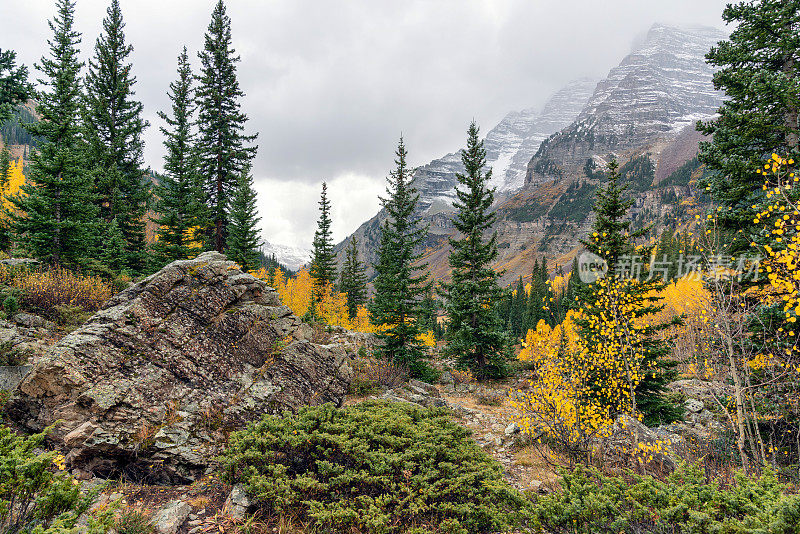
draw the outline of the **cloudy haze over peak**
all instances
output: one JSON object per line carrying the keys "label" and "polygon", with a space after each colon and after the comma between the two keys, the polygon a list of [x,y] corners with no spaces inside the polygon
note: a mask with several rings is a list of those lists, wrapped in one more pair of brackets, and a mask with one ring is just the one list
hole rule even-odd
{"label": "cloudy haze over peak", "polygon": [[[509,111],[541,106],[550,95],[571,80],[586,76],[601,78],[631,49],[632,43],[654,23],[723,27],[720,16],[726,0],[603,0],[435,0],[397,2],[369,0],[227,0],[235,47],[242,57],[238,70],[250,131],[259,133],[255,175],[265,238],[272,242],[307,248],[313,236],[320,182],[327,179],[333,204],[334,236],[338,241],[375,213],[398,137],[403,133],[412,165],[421,165],[456,149],[464,142],[468,122],[475,117],[485,133]],[[215,0],[121,0],[128,40],[134,47],[132,58],[138,93],[151,126],[146,133],[146,164],[160,171],[163,151],[156,112],[168,108],[167,85],[175,78],[176,58],[184,43],[190,49],[194,67]],[[0,49],[15,49],[21,62],[30,66],[46,52],[47,21],[55,11],[51,0],[0,0]],[[83,34],[82,50],[86,59],[91,53],[108,1],[78,0],[75,25]]]}

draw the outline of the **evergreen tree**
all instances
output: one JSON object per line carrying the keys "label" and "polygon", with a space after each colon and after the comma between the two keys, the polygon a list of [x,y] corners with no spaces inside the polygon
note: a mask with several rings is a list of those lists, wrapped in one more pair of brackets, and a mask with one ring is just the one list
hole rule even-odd
{"label": "evergreen tree", "polygon": [[436,334],[438,319],[438,304],[434,294],[433,288],[430,286],[421,303],[420,324],[421,330],[425,332],[432,332],[436,339]]}
{"label": "evergreen tree", "polygon": [[[656,279],[631,279],[623,263],[637,251],[633,240],[649,231],[649,226],[633,232],[627,214],[634,201],[625,195],[627,186],[621,184],[616,162],[612,161],[608,166],[607,185],[597,190],[594,211],[596,217],[591,238],[583,243],[589,250],[603,258],[610,267],[605,279],[586,286],[578,294],[579,305],[589,317],[579,321],[580,334],[590,347],[601,347],[607,340],[609,329],[632,329],[646,317],[651,317],[663,308],[662,298],[655,295],[666,286],[664,281]],[[635,404],[632,409],[643,415],[646,425],[674,421],[682,416],[681,408],[670,404],[664,397],[666,386],[676,375],[676,362],[668,359],[671,349],[665,330],[675,325],[675,321],[663,323],[649,321],[640,336],[630,336],[631,339],[642,338],[626,344],[626,351],[635,351],[643,356],[641,364],[642,374],[635,389]],[[614,324],[610,325],[591,319],[615,314]],[[596,384],[607,384],[602,377],[597,377]],[[597,391],[598,396],[609,395],[606,391]],[[603,308],[596,305],[599,301],[607,302]]]}
{"label": "evergreen tree", "polygon": [[422,254],[416,251],[427,235],[427,227],[421,227],[415,213],[419,196],[412,183],[411,172],[406,163],[407,152],[401,137],[396,153],[396,167],[388,178],[387,197],[381,200],[388,216],[382,225],[377,264],[373,264],[377,274],[373,282],[375,293],[369,307],[372,322],[378,329],[377,336],[382,343],[376,348],[376,353],[399,364],[407,366],[413,376],[424,378],[430,376],[430,370],[423,360],[424,350],[419,338],[421,331],[419,320],[421,313],[421,302],[430,286],[424,273],[426,265],[419,263]]}
{"label": "evergreen tree", "polygon": [[529,327],[526,321],[527,303],[528,297],[525,288],[524,281],[520,275],[511,299],[509,327],[511,333],[516,337],[523,337]]}
{"label": "evergreen tree", "polygon": [[78,61],[80,36],[73,28],[74,0],[56,0],[57,14],[49,24],[54,36],[48,43],[51,57],[43,57],[38,68],[44,75],[44,90],[37,95],[37,112],[42,119],[25,126],[30,133],[41,139],[38,149],[31,154],[29,179],[22,189],[23,194],[14,199],[15,207],[24,214],[14,219],[15,240],[42,262],[55,265],[76,264],[93,253],[91,245],[96,234],[97,208],[90,178],[85,170],[80,134],[81,81],[79,75],[82,64]]}
{"label": "evergreen tree", "polygon": [[[0,250],[8,251],[11,244],[11,234],[9,225],[10,215],[3,202],[0,206]],[[8,183],[11,163],[11,156],[5,144],[0,152],[0,191],[5,192]],[[3,198],[0,198],[1,203]]]}
{"label": "evergreen tree", "polygon": [[476,378],[497,378],[505,376],[508,370],[507,361],[510,357],[509,343],[494,308],[500,296],[500,290],[497,283],[498,275],[489,265],[497,256],[496,232],[487,240],[482,235],[491,228],[496,216],[490,209],[494,199],[494,190],[487,185],[491,177],[491,169],[484,172],[486,152],[478,136],[478,128],[473,121],[469,127],[467,147],[460,156],[466,173],[457,173],[456,177],[461,188],[456,188],[455,216],[452,223],[461,235],[459,239],[450,239],[451,251],[449,261],[452,271],[452,282],[443,285],[448,317],[447,353],[456,356],[458,365],[470,369]]}
{"label": "evergreen tree", "polygon": [[201,65],[200,74],[197,78],[199,85],[196,92],[198,111],[199,137],[198,141],[199,171],[204,180],[203,186],[205,191],[210,226],[207,230],[211,243],[211,248],[219,252],[224,252],[228,228],[230,201],[242,173],[254,156],[257,147],[245,147],[245,143],[253,141],[257,135],[243,135],[244,127],[248,117],[241,112],[239,99],[243,97],[236,75],[236,63],[241,61],[232,46],[230,19],[226,14],[225,6],[222,0],[218,0],[205,36],[204,48],[199,54]]}
{"label": "evergreen tree", "polygon": [[165,138],[164,144],[166,151],[164,162],[164,174],[155,190],[155,212],[161,215],[154,222],[159,225],[158,240],[153,246],[158,264],[162,265],[178,259],[186,259],[198,246],[196,233],[202,224],[202,217],[205,206],[202,200],[202,192],[198,186],[197,162],[194,150],[194,138],[192,130],[193,99],[192,78],[186,47],[178,58],[178,79],[171,83],[169,97],[172,102],[172,116],[160,111],[159,116],[165,121],[168,127],[159,127]]}
{"label": "evergreen tree", "polygon": [[123,17],[118,0],[111,0],[103,26],[103,32],[95,43],[95,57],[90,61],[86,82],[86,103],[84,113],[84,135],[87,145],[87,161],[94,166],[95,185],[99,200],[101,216],[107,225],[115,218],[126,242],[124,259],[127,267],[136,273],[142,270],[146,256],[144,218],[150,196],[149,183],[144,180],[142,132],[148,124],[142,118],[142,103],[134,99],[136,78],[131,74],[131,65],[127,61],[133,47],[125,41]]}
{"label": "evergreen tree", "polygon": [[14,105],[25,100],[28,96],[29,92],[29,88],[27,82],[27,69],[24,65],[16,66],[16,52],[12,50],[5,50],[0,49],[0,125],[10,118]]}
{"label": "evergreen tree", "polygon": [[366,303],[367,299],[367,282],[364,265],[360,260],[358,255],[357,240],[353,235],[351,242],[346,251],[346,256],[344,266],[341,273],[340,286],[340,292],[347,294],[347,302],[348,312],[351,319],[357,316],[358,306]]}
{"label": "evergreen tree", "polygon": [[320,214],[317,229],[314,236],[310,272],[314,287],[314,298],[318,301],[322,299],[328,286],[334,284],[336,280],[336,257],[333,251],[333,244],[331,232],[330,203],[327,197],[327,184],[323,181],[319,205]]}
{"label": "evergreen tree", "polygon": [[101,251],[99,259],[112,273],[119,273],[125,271],[127,266],[125,262],[127,243],[115,217],[109,224],[105,225]]}
{"label": "evergreen tree", "polygon": [[560,302],[559,312],[554,318],[554,324],[560,324],[564,319],[569,309],[576,308],[576,300],[586,285],[580,279],[577,257],[574,257],[572,263],[568,281]]}
{"label": "evergreen tree", "polygon": [[754,207],[762,197],[763,178],[753,171],[763,165],[763,159],[776,152],[783,157],[800,160],[798,113],[800,106],[800,3],[796,0],[757,0],[728,5],[722,15],[724,20],[735,27],[728,40],[721,42],[706,55],[709,64],[719,68],[713,78],[715,88],[723,90],[727,97],[719,111],[719,117],[698,124],[698,129],[713,138],[701,144],[700,159],[712,171],[703,185],[707,185],[714,199],[730,209],[719,213],[719,222],[733,235],[732,250],[736,251],[749,246],[754,229]]}
{"label": "evergreen tree", "polygon": [[11,156],[5,144],[0,152],[0,185],[3,189],[7,184],[9,179],[9,175],[11,163]]}
{"label": "evergreen tree", "polygon": [[527,302],[525,324],[525,331],[536,328],[540,320],[545,320],[549,325],[554,325],[553,318],[550,308],[550,299],[552,292],[548,284],[549,276],[546,263],[546,259],[542,257],[542,263],[535,261],[531,276],[531,288]]}
{"label": "evergreen tree", "polygon": [[260,244],[258,223],[261,219],[257,216],[256,194],[253,188],[253,179],[247,165],[240,176],[232,198],[227,236],[227,246],[226,253],[230,259],[237,262],[244,270],[248,271],[257,269],[260,263],[259,248]]}

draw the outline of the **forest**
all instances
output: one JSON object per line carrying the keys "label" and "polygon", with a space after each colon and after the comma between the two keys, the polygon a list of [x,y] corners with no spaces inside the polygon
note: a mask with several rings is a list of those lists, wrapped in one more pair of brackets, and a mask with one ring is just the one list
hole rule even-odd
{"label": "forest", "polygon": [[[681,205],[674,226],[660,229],[632,216],[632,193],[650,189],[656,172],[649,154],[609,159],[603,169],[590,161],[549,213],[520,213],[521,223],[540,218],[591,220],[591,233],[576,238],[576,251],[565,262],[539,255],[527,276],[501,287],[492,172],[477,123],[470,122],[460,158],[446,278],[431,277],[424,248],[429,229],[418,217],[419,194],[404,137],[398,141],[381,202],[386,215],[371,279],[354,237],[338,263],[331,227],[332,210],[326,183],[322,182],[311,262],[295,273],[263,254],[253,172],[257,135],[248,130],[226,2],[217,1],[193,70],[186,46],[176,60],[175,79],[165,88],[172,105],[158,114],[166,153],[161,174],[145,166],[143,105],[137,100],[120,0],[111,0],[88,64],[80,62],[82,36],[75,30],[75,0],[56,0],[47,52],[37,65],[38,86],[12,50],[0,50],[0,134],[5,142],[0,158],[0,316],[11,322],[21,312],[43,317],[59,336],[67,336],[115,296],[172,264],[215,250],[276,291],[281,303],[320,340],[348,331],[361,334],[347,403],[322,403],[232,427],[205,478],[248,493],[245,519],[226,521],[223,510],[202,528],[248,532],[720,532],[800,533],[800,329],[800,178],[795,174],[800,153],[800,1],[758,0],[729,5],[721,16],[736,29],[705,56],[716,69],[713,85],[728,96],[716,117],[695,125],[705,136],[698,153],[660,184],[692,189],[704,202]],[[72,457],[47,438],[53,426],[28,436],[9,423],[0,428],[0,530],[4,533],[110,532],[133,534],[161,531],[146,513],[119,500],[94,503],[114,480],[87,490],[70,470]],[[502,468],[447,408],[399,402],[383,402],[406,384],[441,391],[482,391],[481,405],[508,408],[514,450],[524,450],[553,480],[546,492],[516,487],[507,481]],[[25,365],[32,356],[0,343],[0,364]],[[26,145],[23,156],[12,157],[7,146]],[[700,399],[675,384],[702,388]],[[17,393],[0,390],[0,406]]]}

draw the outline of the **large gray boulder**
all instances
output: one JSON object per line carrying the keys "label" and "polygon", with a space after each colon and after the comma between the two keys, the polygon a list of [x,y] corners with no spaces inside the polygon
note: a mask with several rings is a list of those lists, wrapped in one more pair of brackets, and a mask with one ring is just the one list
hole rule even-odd
{"label": "large gray boulder", "polygon": [[34,432],[60,421],[50,436],[66,450],[68,463],[75,468],[101,476],[123,473],[162,482],[190,480],[199,475],[217,453],[228,432],[269,413],[292,410],[302,405],[331,402],[341,404],[352,376],[348,353],[341,345],[312,345],[299,320],[280,304],[276,292],[217,253],[205,253],[193,260],[177,261],[112,298],[92,319],[64,338],[43,355],[9,400],[6,410],[11,420]]}

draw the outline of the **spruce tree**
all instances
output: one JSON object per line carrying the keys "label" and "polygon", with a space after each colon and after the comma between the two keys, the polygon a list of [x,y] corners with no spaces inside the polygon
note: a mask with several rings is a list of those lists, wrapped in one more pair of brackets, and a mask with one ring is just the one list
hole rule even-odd
{"label": "spruce tree", "polygon": [[421,330],[433,333],[435,338],[437,328],[438,316],[438,310],[439,306],[434,294],[433,288],[431,286],[422,300],[420,319],[419,319]]}
{"label": "spruce tree", "polygon": [[523,279],[520,275],[512,295],[510,310],[509,330],[516,337],[524,337],[529,327],[526,321],[527,304],[528,298]]}
{"label": "spruce tree", "polygon": [[210,239],[212,249],[222,253],[225,248],[231,198],[240,177],[254,156],[257,147],[246,147],[245,144],[254,140],[257,136],[243,134],[247,116],[241,111],[240,100],[244,95],[239,86],[236,74],[236,63],[241,61],[232,46],[231,23],[222,0],[218,0],[205,36],[204,49],[198,54],[201,66],[196,95],[197,100],[199,133],[198,140],[199,172],[202,177],[206,203],[209,211],[209,226],[206,230]]}
{"label": "spruce tree", "polygon": [[396,153],[395,168],[388,177],[387,197],[380,199],[387,215],[381,227],[381,235],[377,262],[374,267],[377,274],[373,282],[375,294],[369,306],[371,321],[378,329],[377,337],[382,343],[375,349],[378,355],[407,367],[412,375],[424,379],[430,376],[430,369],[423,360],[425,352],[420,337],[421,331],[419,319],[422,311],[422,300],[430,287],[425,274],[426,265],[419,262],[422,256],[417,250],[427,235],[427,227],[422,227],[415,213],[419,197],[411,178],[412,171],[406,163],[407,152],[401,137]]}
{"label": "spruce tree", "polygon": [[80,117],[81,89],[79,52],[80,34],[73,29],[74,0],[56,0],[57,14],[49,24],[54,36],[48,41],[50,56],[42,58],[37,68],[43,73],[42,84],[45,88],[37,94],[37,113],[42,119],[25,126],[30,133],[40,138],[39,148],[30,155],[30,177],[22,188],[23,194],[12,200],[21,214],[13,220],[16,241],[42,262],[53,265],[79,264],[93,253],[91,245],[97,229],[96,221],[98,211],[92,189],[91,179],[85,169],[82,149]]}
{"label": "spruce tree", "polygon": [[127,243],[115,217],[109,224],[105,225],[101,250],[99,258],[103,265],[107,267],[111,272],[117,274],[125,271],[127,266],[125,259],[126,255]]}
{"label": "spruce tree", "polygon": [[722,16],[725,22],[736,26],[728,40],[721,42],[706,55],[709,64],[719,68],[713,78],[714,87],[725,92],[726,98],[716,118],[698,124],[698,129],[713,138],[702,143],[699,158],[711,171],[705,183],[714,199],[731,210],[722,210],[717,220],[732,234],[732,252],[749,246],[752,234],[757,231],[754,221],[754,207],[762,197],[763,178],[754,171],[764,165],[764,158],[776,153],[783,157],[800,160],[798,113],[800,105],[800,3],[796,0],[756,0],[727,5]]}
{"label": "spruce tree", "polygon": [[172,102],[171,115],[159,111],[160,118],[166,122],[167,127],[159,127],[165,138],[164,174],[155,190],[155,211],[160,215],[154,222],[159,225],[157,242],[153,246],[156,263],[160,266],[175,260],[187,258],[202,245],[198,241],[198,234],[202,224],[205,205],[202,199],[202,192],[198,185],[197,159],[194,149],[193,121],[192,116],[194,109],[191,69],[188,60],[186,46],[178,58],[178,78],[170,84],[169,98]]}
{"label": "spruce tree", "polygon": [[[588,347],[601,347],[610,339],[608,331],[628,328],[631,332],[644,318],[653,316],[663,309],[662,298],[656,295],[665,285],[664,281],[656,279],[634,279],[631,272],[626,272],[626,264],[637,252],[634,240],[649,232],[649,226],[632,232],[628,212],[634,201],[626,196],[627,185],[621,184],[617,163],[613,161],[608,166],[607,183],[596,192],[594,211],[596,218],[593,224],[591,237],[582,243],[592,252],[603,258],[610,268],[604,279],[584,287],[578,294],[578,303],[587,317],[578,321],[581,336]],[[682,415],[681,407],[670,404],[665,398],[666,385],[676,377],[676,362],[668,359],[671,352],[670,342],[664,331],[675,325],[676,321],[661,323],[649,320],[639,336],[629,336],[634,342],[625,342],[625,350],[642,354],[641,377],[636,386],[634,411],[642,414],[646,424],[668,423],[677,419]],[[602,389],[610,382],[599,375],[596,379],[599,397],[613,395]],[[609,315],[617,316],[612,325],[591,319]],[[614,301],[601,308],[596,307],[597,302],[605,302],[610,298]],[[625,388],[619,383],[609,387]]]}
{"label": "spruce tree", "polygon": [[312,249],[312,257],[310,271],[310,275],[313,281],[314,293],[314,298],[318,301],[322,299],[328,286],[332,286],[336,280],[336,257],[333,251],[333,242],[331,232],[330,203],[327,197],[327,184],[323,181],[319,205],[320,214],[317,228],[315,232]]}
{"label": "spruce tree", "polygon": [[[9,251],[11,243],[10,214],[4,203],[0,197],[0,250],[5,251]],[[11,163],[11,156],[5,144],[0,152],[0,191],[5,192],[8,183]]]}
{"label": "spruce tree", "polygon": [[586,285],[581,281],[579,273],[579,267],[577,257],[574,257],[572,263],[567,284],[561,299],[558,312],[554,318],[554,323],[559,324],[563,321],[569,309],[577,309],[577,298]]}
{"label": "spruce tree", "polygon": [[101,216],[107,225],[115,218],[126,242],[124,261],[128,269],[139,273],[143,268],[146,257],[145,236],[145,214],[150,196],[150,188],[143,169],[143,131],[148,124],[142,118],[143,105],[135,97],[134,87],[136,79],[131,72],[131,64],[126,60],[134,48],[125,42],[124,23],[118,0],[111,0],[103,26],[103,32],[96,41],[94,58],[90,61],[86,81],[86,98],[84,114],[84,135],[87,145],[87,160],[92,165]]}
{"label": "spruce tree", "polygon": [[357,239],[353,235],[351,242],[346,251],[346,255],[344,265],[342,269],[340,281],[340,292],[347,294],[347,306],[349,315],[351,319],[357,316],[358,306],[365,304],[367,300],[367,282],[364,264],[359,260]]}
{"label": "spruce tree", "polygon": [[0,152],[0,185],[4,189],[8,182],[11,163],[11,157],[10,153],[5,145]]}
{"label": "spruce tree", "polygon": [[16,66],[16,52],[12,50],[4,50],[0,49],[0,125],[10,118],[14,107],[18,103],[22,102],[29,96],[29,88],[27,82],[27,69],[24,65]]}
{"label": "spruce tree", "polygon": [[258,215],[256,201],[256,194],[253,188],[253,179],[247,165],[239,178],[236,189],[232,196],[226,246],[226,253],[229,259],[237,262],[244,270],[249,271],[257,269],[260,264],[260,255],[259,250],[260,244],[258,223],[261,219]]}
{"label": "spruce tree", "polygon": [[470,369],[476,378],[500,378],[507,374],[510,355],[509,342],[495,309],[495,304],[501,296],[497,281],[498,273],[489,266],[497,255],[496,231],[489,239],[484,239],[484,233],[490,230],[495,220],[495,215],[490,209],[494,200],[494,190],[488,187],[492,169],[484,172],[486,152],[478,136],[478,128],[473,121],[468,130],[467,148],[462,151],[461,158],[466,173],[455,174],[460,186],[456,191],[454,226],[462,236],[458,239],[450,239],[451,251],[449,261],[452,271],[452,282],[443,285],[448,319],[447,345],[446,352],[457,357],[457,366]]}

